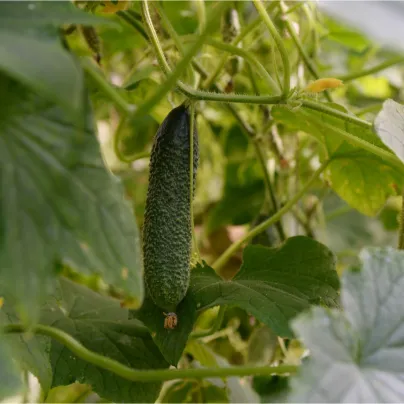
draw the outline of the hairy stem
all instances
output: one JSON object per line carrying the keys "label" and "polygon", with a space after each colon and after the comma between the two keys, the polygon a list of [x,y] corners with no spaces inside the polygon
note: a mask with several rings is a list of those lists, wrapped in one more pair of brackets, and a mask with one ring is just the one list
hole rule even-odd
{"label": "hairy stem", "polygon": [[300,199],[311,187],[317,180],[321,174],[327,167],[331,160],[325,160],[316,171],[308,182],[302,187],[300,191],[293,196],[280,210],[268,219],[252,229],[242,238],[231,245],[212,265],[215,270],[221,269],[227,262],[231,258],[233,254],[239,250],[243,244],[249,241],[254,237],[275,223],[285,214],[290,211],[293,207]]}
{"label": "hairy stem", "polygon": [[321,103],[305,99],[301,100],[302,107],[318,111],[338,118],[343,120],[360,126],[369,129],[373,128],[371,123],[333,108],[331,108]]}
{"label": "hairy stem", "polygon": [[79,358],[94,365],[118,375],[126,380],[145,382],[171,380],[185,378],[200,379],[214,377],[240,376],[255,375],[265,376],[295,373],[297,370],[297,366],[284,365],[273,367],[266,366],[262,367],[254,367],[248,366],[220,368],[189,369],[137,370],[124,365],[117,361],[96,353],[88,349],[70,335],[56,328],[39,324],[27,330],[23,324],[10,324],[2,327],[1,331],[5,333],[22,333],[28,331],[47,336],[52,338],[59,342],[67,348]]}
{"label": "hairy stem", "polygon": [[283,43],[283,41],[276,28],[264,7],[261,0],[253,0],[255,6],[261,18],[268,29],[276,44],[280,53],[283,64],[284,71],[283,92],[282,90],[283,99],[287,98],[290,91],[290,80],[291,72],[288,54],[286,48]]}

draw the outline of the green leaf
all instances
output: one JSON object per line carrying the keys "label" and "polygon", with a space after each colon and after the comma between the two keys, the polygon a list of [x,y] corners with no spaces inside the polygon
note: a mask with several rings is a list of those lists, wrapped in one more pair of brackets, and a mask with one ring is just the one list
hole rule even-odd
{"label": "green leaf", "polygon": [[277,248],[269,248],[259,245],[245,247],[243,257],[243,265],[232,281],[226,281],[221,278],[207,265],[198,264],[191,272],[191,278],[188,293],[177,309],[178,325],[174,330],[164,329],[164,313],[148,297],[139,311],[131,313],[134,317],[139,318],[151,331],[155,342],[165,358],[171,364],[176,366],[182,354],[196,319],[197,312],[218,305],[236,306],[245,310],[270,327],[279,336],[293,336],[288,323],[295,315],[306,309],[313,303],[322,303],[328,306],[337,306],[339,281],[335,268],[335,259],[332,253],[323,245],[309,238],[300,236],[288,239],[283,245]]}
{"label": "green leaf", "polygon": [[[128,311],[120,307],[119,303],[115,300],[101,296],[84,287],[62,279],[60,283],[59,296],[48,303],[42,312],[41,323],[50,324],[68,333],[81,342],[86,348],[118,361],[127,366],[139,369],[151,369],[168,368],[167,364],[149,335],[137,320],[128,320]],[[143,383],[129,381],[120,377],[115,374],[90,364],[74,356],[71,352],[58,342],[52,341],[50,356],[54,374],[52,386],[67,385],[76,381],[91,385],[94,391],[103,397],[114,402],[155,402],[162,384],[158,382]]]}
{"label": "green leaf", "polygon": [[329,176],[333,189],[346,201],[360,212],[369,216],[374,216],[379,212],[390,196],[398,194],[396,189],[401,186],[403,179],[402,173],[387,165],[385,165],[381,159],[367,152],[359,150],[350,157],[339,158],[331,162],[329,166]]}
{"label": "green leaf", "polygon": [[291,381],[293,390],[289,401],[298,402],[402,402],[404,398],[404,384],[402,375],[404,374],[404,325],[402,313],[402,298],[404,291],[404,253],[390,248],[368,248],[361,253],[362,267],[361,271],[346,271],[343,276],[342,301],[344,312],[330,311],[320,308],[313,308],[309,313],[301,315],[293,322],[292,327],[310,349],[311,356],[303,366],[299,375]]}
{"label": "green leaf", "polygon": [[0,388],[0,400],[3,400],[21,392],[23,385],[20,372],[10,353],[9,347],[7,343],[4,339],[4,335],[0,335],[0,381],[1,379]]}
{"label": "green leaf", "polygon": [[189,294],[195,299],[198,310],[223,304],[237,306],[249,312],[272,329],[277,335],[286,336],[292,336],[288,323],[295,315],[308,308],[311,303],[321,302],[329,306],[338,306],[338,289],[339,283],[337,274],[335,270],[335,259],[332,253],[323,245],[309,238],[299,236],[288,239],[282,246],[275,248],[269,248],[257,245],[252,245],[245,248],[243,255],[243,263],[241,269],[231,281],[224,281],[207,265],[196,268],[192,273]]}
{"label": "green leaf", "polygon": [[[316,137],[318,141],[324,144],[329,156],[337,155],[342,156],[331,162],[328,168],[330,183],[338,195],[361,213],[374,217],[384,205],[389,196],[396,195],[396,187],[400,188],[403,182],[401,172],[387,164],[377,156],[358,147],[343,139],[337,132],[333,132],[328,126],[324,128],[323,123],[343,130],[353,135],[385,150],[389,150],[372,130],[327,114],[302,108],[293,112],[281,107],[273,107],[272,114],[277,121],[285,124],[292,128],[303,131]],[[337,104],[328,104],[327,106],[348,113],[343,107]]]}
{"label": "green leaf", "polygon": [[[37,335],[37,336],[26,334],[5,334],[2,338],[7,344],[13,358],[22,370],[32,373],[38,380],[41,386],[42,391],[46,394],[50,389],[52,381],[52,370],[49,357],[50,343],[49,338]],[[0,325],[20,322],[14,311],[7,302],[9,299],[3,295],[5,303],[0,310]]]}
{"label": "green leaf", "polygon": [[69,53],[58,43],[54,41],[45,40],[41,37],[29,36],[23,33],[10,31],[0,30],[0,70],[8,75],[24,84],[42,96],[66,108],[74,117],[79,117],[83,109],[83,75],[80,67]]}
{"label": "green leaf", "polygon": [[383,107],[376,117],[374,124],[376,132],[385,145],[391,149],[397,156],[400,160],[404,162],[404,128],[403,124],[404,120],[404,106],[388,98],[383,104]]}
{"label": "green leaf", "polygon": [[85,275],[98,274],[108,283],[118,288],[138,306],[143,297],[142,268],[138,230],[131,210],[124,198],[121,184],[105,168],[94,131],[91,112],[87,103],[83,112],[86,117],[85,129],[72,123],[61,109],[53,104],[24,90],[22,86],[0,75],[0,185],[2,190],[0,201],[0,240],[0,290],[12,297],[18,313],[24,322],[34,322],[38,315],[40,304],[52,290],[56,275],[55,263],[61,261]]}
{"label": "green leaf", "polygon": [[59,26],[63,24],[77,24],[94,25],[99,24],[106,25],[119,26],[116,22],[110,19],[90,14],[79,9],[70,2],[46,1],[14,2],[16,1],[5,1],[0,3],[0,27],[7,29],[21,29],[27,31],[34,27],[53,26]]}
{"label": "green leaf", "polygon": [[133,316],[140,319],[149,329],[152,333],[154,341],[159,348],[164,357],[170,365],[177,366],[179,360],[181,356],[193,327],[196,320],[196,304],[189,292],[182,302],[178,305],[176,313],[178,320],[178,326],[174,329],[164,329],[164,323],[165,317],[163,312],[160,308],[156,306],[150,298],[146,297],[143,305],[138,312],[132,312]]}

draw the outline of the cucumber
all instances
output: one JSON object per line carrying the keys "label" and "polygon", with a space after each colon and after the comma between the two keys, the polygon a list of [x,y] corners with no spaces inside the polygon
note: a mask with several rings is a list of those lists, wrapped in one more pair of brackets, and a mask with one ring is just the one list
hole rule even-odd
{"label": "cucumber", "polygon": [[[143,246],[145,281],[148,293],[156,305],[165,311],[169,312],[170,318],[175,314],[176,307],[186,294],[189,285],[192,242],[190,178],[190,114],[186,105],[180,105],[169,113],[157,131],[151,153],[149,181],[143,230]],[[197,130],[195,126],[193,135],[194,155],[193,183],[195,188],[196,174],[199,158]]]}

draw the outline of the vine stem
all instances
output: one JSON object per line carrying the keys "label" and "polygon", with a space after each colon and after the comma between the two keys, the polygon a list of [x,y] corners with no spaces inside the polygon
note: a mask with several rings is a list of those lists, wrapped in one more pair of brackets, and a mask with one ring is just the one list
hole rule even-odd
{"label": "vine stem", "polygon": [[[248,138],[252,140],[254,147],[256,153],[262,168],[266,186],[272,202],[274,212],[278,211],[278,206],[276,198],[269,175],[265,160],[256,138],[255,133],[252,127],[246,122],[233,105],[228,104],[227,108],[232,114],[240,125],[241,129]],[[194,61],[195,68],[203,78],[207,78],[207,73],[200,64],[196,61]],[[276,227],[279,234],[281,240],[287,239],[283,228],[282,223],[278,222]],[[212,84],[212,88],[220,90],[220,89],[214,81]]]}
{"label": "vine stem", "polygon": [[242,245],[247,242],[270,226],[277,222],[281,217],[292,209],[292,208],[309,189],[317,180],[321,174],[327,167],[332,160],[330,159],[324,161],[321,165],[315,172],[309,181],[302,187],[300,191],[293,196],[279,211],[259,225],[255,227],[244,236],[244,237],[230,245],[226,251],[214,262],[212,266],[216,271],[224,266],[234,253],[237,252]]}
{"label": "vine stem", "polygon": [[[257,139],[254,139],[253,141],[256,154],[258,158],[261,165],[264,176],[264,180],[271,202],[272,210],[275,214],[279,209],[279,208],[275,194],[269,174],[267,166],[263,152],[261,149]],[[286,235],[283,227],[281,222],[277,221],[275,225],[277,229],[281,241],[286,240]]]}
{"label": "vine stem", "polygon": [[[228,55],[223,55],[210,75],[208,76],[203,84],[203,88],[210,88],[216,80],[218,76],[223,69],[228,59]],[[249,24],[245,25],[239,35],[232,41],[231,45],[235,47],[251,32],[255,29],[259,27],[263,20],[260,19],[251,21]],[[276,4],[276,2],[271,2],[269,7],[272,9]]]}
{"label": "vine stem", "polygon": [[394,65],[404,62],[404,57],[400,56],[401,57],[396,57],[388,60],[373,67],[357,72],[350,73],[346,75],[338,76],[337,78],[345,82],[351,81],[355,79],[363,77],[380,71],[388,68]]}
{"label": "vine stem", "polygon": [[[279,88],[277,84],[265,68],[250,52],[238,47],[233,44],[228,44],[213,38],[207,37],[205,40],[205,44],[214,48],[222,50],[231,54],[240,56],[247,61],[249,65],[253,66],[256,70],[266,81],[270,89],[275,91],[279,91]],[[184,35],[179,39],[185,43],[189,42],[193,42],[197,40],[198,36],[192,35]],[[176,41],[173,36],[173,41],[168,41],[164,43],[163,49],[165,50],[176,44]],[[207,88],[211,88],[213,85],[215,80],[207,87],[205,82],[203,87]],[[205,81],[209,80],[209,76]]]}
{"label": "vine stem", "polygon": [[[315,65],[314,65],[305,51],[299,38],[290,20],[286,15],[288,9],[281,0],[280,4],[287,30],[296,46],[301,57],[308,70],[315,79],[319,79],[320,77]],[[332,103],[332,99],[328,91],[325,91],[325,95],[328,101]]]}
{"label": "vine stem", "polygon": [[[221,13],[222,9],[226,6],[225,2],[218,3],[215,9],[215,13],[211,12],[210,18],[207,19],[208,22],[204,30],[192,47],[179,63],[176,69],[172,72],[165,58],[164,53],[153,25],[150,15],[148,4],[148,0],[142,0],[142,11],[148,33],[160,65],[163,71],[168,77],[166,81],[157,93],[163,93],[163,95],[171,89],[176,83],[180,91],[190,99],[199,100],[223,102],[246,103],[267,103],[272,104],[281,102],[285,97],[278,95],[269,95],[258,97],[253,95],[237,94],[229,94],[213,93],[197,90],[179,80],[179,78],[194,56],[204,43],[206,39],[213,27],[215,21]],[[153,97],[155,103],[163,97],[160,95]],[[141,106],[143,112],[145,112],[145,106],[147,102]]]}
{"label": "vine stem", "polygon": [[261,1],[262,0],[252,0],[261,18],[268,29],[276,44],[280,53],[283,64],[284,70],[284,76],[283,87],[282,91],[283,99],[287,98],[290,91],[290,79],[291,73],[289,59],[287,51],[282,39],[267,12]]}
{"label": "vine stem", "polygon": [[360,126],[368,129],[372,129],[372,125],[371,123],[353,116],[320,103],[305,99],[300,100],[302,107],[318,111],[338,118]]}
{"label": "vine stem", "polygon": [[126,380],[145,382],[171,380],[185,378],[198,379],[214,377],[241,376],[253,375],[268,376],[276,374],[278,375],[294,373],[297,371],[297,366],[285,365],[274,367],[265,366],[261,367],[242,366],[238,367],[214,368],[188,369],[167,369],[145,370],[134,369],[122,364],[117,361],[96,353],[88,349],[70,335],[59,329],[49,326],[38,324],[28,330],[23,324],[10,324],[2,327],[1,331],[5,333],[15,333],[32,332],[50,337],[61,343],[79,358],[87,362],[118,375]]}
{"label": "vine stem", "polygon": [[195,233],[194,216],[193,206],[194,188],[194,133],[196,125],[195,116],[195,103],[191,101],[189,108],[190,110],[190,132],[189,136],[190,146],[190,180],[189,184],[190,190],[190,211],[191,223],[192,235],[194,250],[197,254],[199,260],[200,259],[200,255],[198,247]]}
{"label": "vine stem", "polygon": [[398,250],[404,250],[404,189],[403,187],[402,198],[402,203],[400,215],[399,232]]}

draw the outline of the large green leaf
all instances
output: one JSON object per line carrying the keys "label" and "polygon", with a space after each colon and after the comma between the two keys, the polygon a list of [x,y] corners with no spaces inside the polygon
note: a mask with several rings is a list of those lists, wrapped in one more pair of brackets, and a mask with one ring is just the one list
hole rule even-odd
{"label": "large green leaf", "polygon": [[288,239],[280,248],[269,248],[257,245],[252,245],[245,248],[243,255],[243,263],[240,270],[231,281],[223,281],[209,266],[200,267],[192,273],[190,288],[190,293],[196,302],[197,308],[206,308],[218,305],[233,305],[242,308],[270,327],[277,335],[286,336],[292,336],[288,323],[295,315],[308,308],[311,303],[323,303],[330,307],[338,305],[338,289],[339,283],[337,274],[335,270],[335,259],[331,251],[321,244],[307,237],[298,236]]}
{"label": "large green leaf", "polygon": [[[61,280],[59,295],[47,303],[46,307],[42,312],[41,322],[58,328],[68,333],[81,342],[86,348],[116,360],[130,367],[138,369],[148,369],[167,368],[168,366],[152,339],[137,320],[128,320],[128,311],[120,307],[119,303],[112,299],[103,297],[84,287],[73,283],[67,280]],[[66,348],[56,341],[52,341],[50,354],[53,371],[53,386],[67,385],[76,381],[92,385],[93,390],[101,396],[114,402],[154,402],[159,394],[161,383],[157,382],[150,383],[132,382],[120,377],[115,374],[90,364],[76,357]]]}
{"label": "large green leaf", "polygon": [[82,112],[83,102],[83,75],[80,67],[71,55],[58,43],[27,35],[23,33],[6,30],[0,30],[0,70],[31,88],[39,94],[65,107],[76,117]]}
{"label": "large green leaf", "polygon": [[0,335],[0,381],[1,379],[0,388],[0,400],[3,400],[21,392],[23,386],[20,372],[10,353],[9,347],[4,339],[3,335]]}
{"label": "large green leaf", "polygon": [[311,356],[303,366],[299,375],[293,379],[291,401],[298,402],[402,402],[404,398],[404,322],[402,312],[402,298],[404,291],[404,253],[388,248],[370,248],[362,252],[361,259],[363,264],[361,271],[348,271],[343,277],[342,300],[344,312],[330,311],[320,308],[314,308],[309,313],[299,316],[293,323],[293,328],[311,351]]}
{"label": "large green leaf", "polygon": [[61,109],[51,103],[24,90],[22,86],[0,74],[0,185],[2,190],[0,200],[0,278],[1,290],[10,295],[24,321],[33,322],[37,317],[40,303],[52,289],[52,283],[55,278],[55,263],[60,260],[85,275],[97,273],[108,283],[120,289],[138,305],[143,299],[142,268],[138,231],[131,209],[124,199],[121,183],[105,169],[94,131],[91,112],[87,103],[83,112],[86,117],[85,129],[72,123]]}
{"label": "large green leaf", "polygon": [[382,109],[377,116],[374,123],[376,131],[383,143],[387,146],[404,162],[404,106],[390,99],[384,102]]}
{"label": "large green leaf", "polygon": [[306,309],[313,303],[322,303],[330,307],[338,305],[338,278],[335,268],[335,259],[331,251],[321,244],[309,238],[300,236],[288,239],[285,244],[277,248],[269,248],[257,245],[248,246],[244,251],[242,268],[231,281],[225,281],[216,274],[214,270],[205,264],[199,265],[191,271],[190,285],[187,295],[177,308],[178,326],[173,330],[164,330],[164,313],[148,298],[141,310],[133,315],[141,319],[153,333],[154,339],[167,361],[176,366],[183,351],[196,318],[196,312],[218,305],[237,306],[247,311],[270,327],[277,335],[292,336],[288,321],[302,311]]}
{"label": "large green leaf", "polygon": [[[396,194],[396,190],[403,183],[402,172],[389,165],[377,156],[345,140],[332,128],[341,129],[358,138],[366,141],[385,150],[389,150],[371,129],[327,114],[302,108],[293,112],[285,108],[274,107],[271,114],[278,122],[282,122],[292,129],[301,130],[316,137],[320,142],[324,144],[328,155],[332,156],[339,155],[338,159],[332,161],[328,168],[330,183],[339,196],[360,212],[370,216],[376,215],[385,203],[388,197]],[[329,104],[326,106],[348,113],[343,107],[337,104]]]}
{"label": "large green leaf", "polygon": [[116,24],[108,19],[95,16],[80,10],[70,2],[21,2],[8,1],[0,3],[0,71],[22,82],[33,90],[66,108],[77,119],[83,111],[83,77],[82,72],[77,62],[71,54],[62,47],[57,27],[65,23],[96,24],[96,23],[111,24]]}

